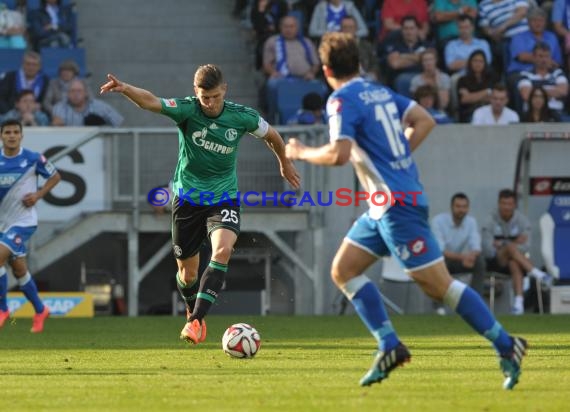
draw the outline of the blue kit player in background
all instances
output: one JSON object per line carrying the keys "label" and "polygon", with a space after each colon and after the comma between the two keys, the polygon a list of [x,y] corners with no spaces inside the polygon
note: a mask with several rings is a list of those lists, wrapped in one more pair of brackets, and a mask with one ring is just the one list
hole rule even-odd
{"label": "blue kit player in background", "polygon": [[[45,319],[49,316],[49,310],[40,299],[36,285],[28,270],[26,260],[26,243],[37,228],[37,214],[35,206],[38,200],[46,195],[60,180],[60,176],[53,165],[40,154],[20,147],[23,136],[21,123],[16,120],[6,120],[0,127],[2,143],[2,150],[0,154],[0,329],[10,316],[7,304],[7,275],[5,265],[9,263],[23,293],[32,304],[35,311],[31,332],[38,333],[43,331]],[[38,174],[47,179],[43,187],[39,189],[37,184]]]}
{"label": "blue kit player in background", "polygon": [[319,51],[325,77],[334,91],[327,102],[327,112],[329,119],[330,143],[320,147],[309,147],[294,139],[290,139],[286,147],[286,155],[290,158],[327,166],[342,165],[350,160],[365,190],[370,194],[377,192],[390,193],[399,192],[416,193],[392,204],[391,200],[382,206],[384,197],[369,202],[371,208],[357,220],[344,239],[332,263],[331,275],[334,282],[352,303],[363,322],[378,342],[378,350],[371,368],[360,381],[360,385],[367,386],[387,378],[391,371],[411,359],[410,351],[400,340],[388,317],[378,287],[362,273],[380,257],[392,254],[428,296],[449,305],[474,329],[492,343],[499,357],[500,368],[505,376],[504,389],[513,389],[521,373],[521,362],[527,347],[525,339],[510,336],[496,320],[478,294],[468,286],[451,278],[428,222],[428,206],[411,153],[427,136],[436,123],[421,106],[381,85],[366,81],[359,76],[359,63],[358,48],[354,38],[345,33],[327,33],[322,38]]}

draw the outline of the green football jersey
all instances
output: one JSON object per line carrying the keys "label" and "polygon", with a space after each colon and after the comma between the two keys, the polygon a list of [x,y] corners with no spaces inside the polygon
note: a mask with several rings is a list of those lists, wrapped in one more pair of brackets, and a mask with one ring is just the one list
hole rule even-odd
{"label": "green football jersey", "polygon": [[215,118],[206,116],[201,110],[199,100],[195,97],[189,97],[182,99],[175,98],[169,99],[161,99],[162,108],[161,113],[176,121],[179,133],[179,157],[173,180],[173,192],[177,196],[186,198],[190,197],[195,204],[207,205],[221,200],[236,199],[238,189],[236,168],[237,164],[237,151],[239,142],[244,134],[250,133],[257,137],[264,137],[268,130],[268,125],[258,112],[250,108],[230,102],[225,101],[222,112]]}

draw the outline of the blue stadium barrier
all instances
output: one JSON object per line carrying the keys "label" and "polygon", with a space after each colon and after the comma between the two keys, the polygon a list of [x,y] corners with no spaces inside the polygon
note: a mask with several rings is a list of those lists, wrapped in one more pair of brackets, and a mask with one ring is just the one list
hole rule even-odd
{"label": "blue stadium barrier", "polygon": [[86,77],[87,74],[85,58],[85,49],[81,48],[76,48],[72,49],[66,48],[42,48],[40,52],[42,59],[42,65],[44,73],[51,78],[57,77],[60,63],[65,60],[74,60],[79,66],[81,77]]}
{"label": "blue stadium barrier", "polygon": [[20,68],[23,57],[25,50],[21,49],[2,48],[0,51],[0,73],[16,70]]}

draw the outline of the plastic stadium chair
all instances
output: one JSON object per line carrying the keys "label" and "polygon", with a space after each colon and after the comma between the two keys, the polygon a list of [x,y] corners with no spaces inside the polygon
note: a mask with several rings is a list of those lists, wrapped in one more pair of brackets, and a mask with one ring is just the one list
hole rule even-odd
{"label": "plastic stadium chair", "polygon": [[[40,8],[41,6],[41,0],[27,0],[27,7],[28,11],[32,10],[36,10]],[[62,0],[61,3],[62,6],[68,6],[74,3],[72,0]]]}
{"label": "plastic stadium chair", "polygon": [[20,49],[2,48],[0,51],[0,74],[9,71],[17,70],[20,68],[25,50]]}
{"label": "plastic stadium chair", "polygon": [[35,10],[39,9],[41,6],[41,0],[27,0],[27,9],[28,11]]}
{"label": "plastic stadium chair", "polygon": [[[71,0],[62,0],[61,3],[62,6],[72,6],[72,14],[71,12],[72,20],[72,27],[71,40],[73,47],[77,47],[78,43],[80,40],[78,37],[78,28],[77,13],[75,9],[75,2]],[[30,18],[35,12],[41,8],[41,0],[27,0],[28,24],[30,24]],[[31,39],[34,44],[36,42]]]}
{"label": "plastic stadium chair", "polygon": [[85,50],[82,48],[76,48],[72,49],[66,48],[42,48],[40,53],[42,58],[42,64],[44,73],[51,78],[57,77],[60,63],[65,60],[74,60],[79,66],[81,77],[86,77],[87,73],[85,59]]}
{"label": "plastic stadium chair", "polygon": [[503,288],[503,293],[507,293],[507,300],[510,304],[513,298],[512,278],[510,274],[496,271],[487,271],[486,274],[489,278],[489,284],[490,288],[489,293],[489,306],[492,313],[494,313],[495,307],[495,299],[497,279],[501,280],[502,282],[508,284]]}
{"label": "plastic stadium chair", "polygon": [[553,196],[548,211],[539,220],[541,236],[541,249],[547,272],[555,278],[557,282],[566,283],[570,282],[570,253],[568,253],[570,242],[570,195],[563,196]]}
{"label": "plastic stadium chair", "polygon": [[299,30],[300,34],[304,32],[304,24],[305,20],[303,11],[301,10],[292,10],[287,14],[296,18],[298,23]]}
{"label": "plastic stadium chair", "polygon": [[279,124],[285,124],[287,120],[291,117],[301,108],[303,98],[307,93],[314,92],[318,93],[324,97],[326,93],[326,86],[321,82],[316,80],[310,81],[299,79],[288,78],[282,80],[277,87],[277,108],[279,116]]}
{"label": "plastic stadium chair", "polygon": [[0,4],[5,4],[8,9],[10,9],[14,10],[16,7],[16,0],[0,0]]}

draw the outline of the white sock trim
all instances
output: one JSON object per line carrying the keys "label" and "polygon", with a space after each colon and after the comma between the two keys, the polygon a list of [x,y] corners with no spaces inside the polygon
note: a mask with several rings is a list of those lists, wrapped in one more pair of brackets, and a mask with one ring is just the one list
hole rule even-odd
{"label": "white sock trim", "polygon": [[467,285],[457,280],[453,280],[449,287],[444,296],[443,301],[446,304],[455,311],[458,304],[465,289],[466,289]]}
{"label": "white sock trim", "polygon": [[0,266],[0,277],[7,275],[7,272],[4,266]]}
{"label": "white sock trim", "polygon": [[18,282],[19,286],[23,286],[29,282],[32,278],[30,273],[28,270],[24,276],[18,279]]}
{"label": "white sock trim", "polygon": [[341,290],[350,301],[354,296],[366,283],[371,282],[370,280],[366,275],[362,274],[351,279],[346,283],[340,287]]}

